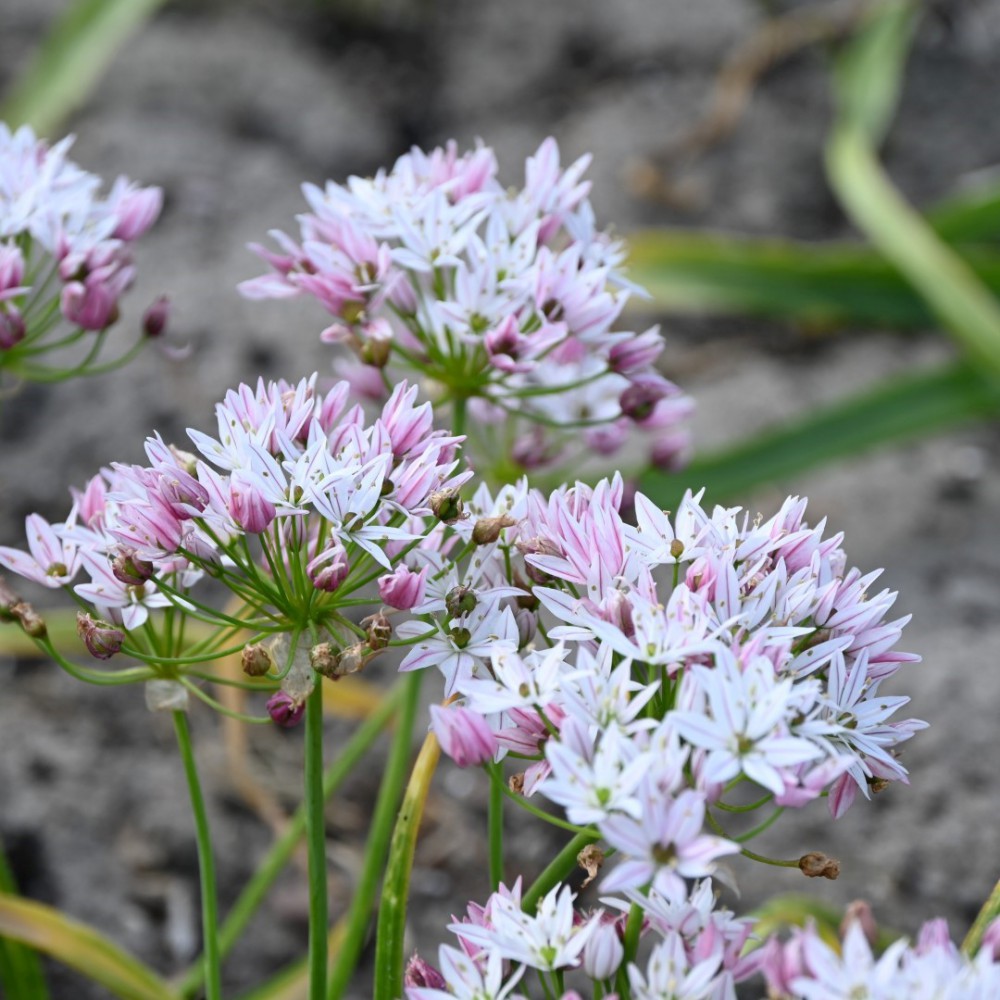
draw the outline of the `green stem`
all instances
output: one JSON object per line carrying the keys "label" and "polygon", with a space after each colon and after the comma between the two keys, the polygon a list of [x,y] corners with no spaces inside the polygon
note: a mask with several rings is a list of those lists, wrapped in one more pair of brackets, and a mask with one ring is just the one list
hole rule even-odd
{"label": "green stem", "polygon": [[420,824],[427,795],[440,754],[440,748],[434,733],[428,733],[414,765],[393,832],[379,910],[377,933],[373,1000],[398,1000],[403,991],[404,934],[410,878]]}
{"label": "green stem", "polygon": [[962,953],[969,957],[974,957],[980,947],[983,935],[990,923],[1000,915],[1000,881],[998,881],[976,918],[961,946]]}
{"label": "green stem", "polygon": [[[219,932],[219,946],[223,958],[231,951],[271,886],[290,859],[306,828],[305,804],[298,808],[281,837],[276,841],[232,907]],[[364,721],[344,747],[340,756],[327,768],[323,781],[323,793],[326,801],[334,794],[371,746],[398,707],[403,685],[398,685],[383,698],[377,709]],[[204,970],[199,962],[190,969],[177,988],[180,996],[187,998],[195,995],[203,980]]]}
{"label": "green stem", "polygon": [[624,956],[617,977],[617,984],[620,995],[626,997],[630,996],[627,972],[628,965],[633,962],[637,954],[643,923],[643,910],[639,904],[633,902],[629,912],[624,935]]}
{"label": "green stem", "polygon": [[486,767],[491,778],[488,805],[489,872],[491,892],[495,892],[504,880],[503,841],[503,819],[504,785],[501,765],[492,762]]}
{"label": "green stem", "polygon": [[183,711],[174,711],[173,715],[178,745],[184,766],[195,824],[200,877],[204,947],[203,957],[206,1000],[221,1000],[221,959],[218,940],[218,922],[214,864],[211,839],[204,800],[198,776],[187,718]]}
{"label": "green stem", "polygon": [[453,400],[453,408],[452,433],[457,436],[465,435],[467,399],[463,396],[456,396]]}
{"label": "green stem", "polygon": [[323,791],[323,687],[321,679],[317,677],[313,690],[307,699],[305,745],[305,800],[309,890],[309,943],[310,997],[321,998],[326,994],[328,914],[328,892],[326,859],[325,802]]}
{"label": "green stem", "polygon": [[570,840],[523,895],[522,900],[522,910],[528,913],[534,913],[538,903],[555,885],[563,881],[578,865],[577,856],[581,850],[600,839],[596,834],[580,833]]}
{"label": "green stem", "polygon": [[403,700],[397,729],[376,802],[360,877],[346,919],[346,928],[328,986],[327,1000],[340,1000],[349,983],[364,944],[379,878],[384,868],[385,858],[409,764],[414,723],[419,703],[419,694],[423,671],[407,674],[400,688]]}

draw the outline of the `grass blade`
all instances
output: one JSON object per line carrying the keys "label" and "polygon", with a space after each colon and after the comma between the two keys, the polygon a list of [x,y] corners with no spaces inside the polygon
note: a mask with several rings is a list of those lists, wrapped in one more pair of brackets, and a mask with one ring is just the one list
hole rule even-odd
{"label": "grass blade", "polygon": [[813,467],[885,443],[929,434],[970,420],[1000,415],[1000,387],[969,364],[956,364],[890,381],[867,393],[815,412],[791,427],[775,429],[715,453],[695,458],[682,473],[645,472],[639,487],[664,507],[674,509],[686,488],[706,486],[712,502],[732,499],[761,484],[789,478]]}
{"label": "grass blade", "polygon": [[[0,936],[0,984],[9,1000],[46,1000],[48,992],[40,961],[35,951],[15,941]],[[0,843],[0,893],[17,896],[18,888],[1,842]]]}
{"label": "grass blade", "polygon": [[163,981],[151,969],[88,926],[72,919],[52,908],[36,902],[0,893],[0,934],[49,955],[76,970],[124,1000],[174,1000],[174,995]]}
{"label": "grass blade", "polygon": [[910,3],[894,2],[876,7],[870,24],[839,59],[835,74],[840,115],[826,147],[826,164],[830,182],[847,213],[885,257],[905,275],[941,321],[970,354],[995,373],[1000,374],[1000,307],[969,267],[937,237],[921,216],[904,201],[879,164],[874,149],[885,128],[899,87],[906,53],[915,23],[915,9]]}
{"label": "grass blade", "polygon": [[59,18],[26,71],[17,81],[0,111],[0,118],[13,127],[26,123],[32,125],[38,134],[50,135],[61,127],[68,115],[85,101],[125,40],[147,20],[164,0],[76,0]]}

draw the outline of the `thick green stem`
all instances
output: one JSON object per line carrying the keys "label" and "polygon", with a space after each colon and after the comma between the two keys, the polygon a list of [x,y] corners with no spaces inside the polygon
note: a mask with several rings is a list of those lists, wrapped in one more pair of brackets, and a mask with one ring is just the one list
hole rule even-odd
{"label": "thick green stem", "polygon": [[323,790],[323,688],[321,679],[317,677],[315,687],[307,699],[305,745],[305,802],[309,889],[309,943],[310,997],[321,998],[326,994],[328,914],[328,894],[326,858],[325,801]]}
{"label": "thick green stem", "polygon": [[[223,958],[230,952],[263,900],[267,892],[288,861],[304,834],[307,825],[304,803],[296,812],[282,836],[276,841],[232,907],[219,932],[219,946]],[[324,799],[329,800],[365,754],[396,710],[402,693],[401,684],[384,697],[378,708],[360,726],[345,746],[340,756],[327,768],[323,783]],[[191,968],[180,984],[179,992],[182,997],[191,997],[196,993],[204,978],[204,968],[200,962]]]}
{"label": "thick green stem", "polygon": [[428,791],[440,754],[440,748],[434,733],[428,733],[414,765],[393,832],[378,918],[375,966],[374,1000],[397,1000],[403,993],[404,934],[410,878],[419,828]]}
{"label": "thick green stem", "polygon": [[221,1000],[221,957],[218,940],[218,922],[214,864],[211,839],[205,806],[195,761],[187,717],[183,711],[174,711],[173,715],[178,744],[187,780],[195,825],[199,861],[204,949],[203,956],[206,1000]]}
{"label": "thick green stem", "polygon": [[961,946],[961,951],[970,958],[975,956],[981,944],[983,935],[990,923],[1000,915],[1000,881],[998,881],[976,918]]}
{"label": "thick green stem", "polygon": [[397,729],[376,802],[360,877],[346,919],[346,928],[328,984],[327,1000],[340,1000],[349,983],[362,949],[369,924],[376,888],[384,867],[385,858],[409,764],[414,722],[419,704],[419,693],[423,671],[406,674],[403,684],[403,700]]}
{"label": "thick green stem", "polygon": [[564,880],[578,865],[577,857],[580,851],[600,839],[597,835],[586,833],[579,833],[564,847],[523,895],[522,900],[522,909],[528,913],[534,913],[538,903],[553,887]]}

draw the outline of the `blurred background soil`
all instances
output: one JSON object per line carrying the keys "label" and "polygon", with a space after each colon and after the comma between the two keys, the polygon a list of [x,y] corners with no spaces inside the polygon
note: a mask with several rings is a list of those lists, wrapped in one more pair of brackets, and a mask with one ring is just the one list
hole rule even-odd
{"label": "blurred background soil", "polygon": [[[764,74],[733,132],[662,174],[662,150],[700,119],[724,59],[790,3],[743,0],[504,0],[355,0],[189,0],[170,4],[124,48],[87,106],[72,118],[76,160],[109,180],[119,172],[163,187],[167,199],[161,221],[139,246],[139,286],[129,295],[120,336],[130,335],[150,298],[163,291],[173,299],[173,332],[194,346],[189,361],[171,364],[151,351],[121,374],[50,388],[28,388],[4,406],[0,436],[0,544],[23,545],[23,517],[34,509],[60,519],[68,507],[67,489],[112,460],[138,461],[148,432],[181,442],[185,426],[212,426],[212,404],[240,380],[327,372],[330,356],[316,338],[325,318],[312,304],[245,303],[234,286],[262,269],[245,245],[273,228],[293,229],[302,183],[373,172],[415,143],[427,148],[454,136],[463,148],[479,137],[496,148],[504,180],[520,184],[524,158],[550,133],[559,140],[565,163],[590,150],[597,219],[622,231],[660,224],[826,240],[851,234],[824,181],[820,151],[831,113],[825,48],[817,45],[785,59]],[[892,692],[913,695],[910,713],[933,724],[905,747],[912,787],[896,786],[832,826],[822,804],[779,822],[758,848],[784,857],[820,849],[842,860],[840,881],[807,884],[796,871],[735,865],[746,908],[775,892],[801,891],[838,905],[864,896],[884,923],[910,933],[934,914],[945,916],[960,937],[1000,872],[996,722],[1000,694],[1000,440],[995,427],[973,426],[944,436],[891,448],[762,489],[742,502],[768,516],[788,492],[810,496],[810,516],[846,533],[847,555],[865,570],[885,566],[884,584],[900,592],[897,611],[914,614],[902,644],[925,659],[897,679]],[[0,829],[25,892],[92,923],[167,975],[183,970],[198,944],[197,872],[192,827],[169,719],[149,716],[140,689],[97,690],[78,684],[47,663],[0,659]],[[942,335],[808,334],[775,323],[664,317],[666,371],[697,399],[696,447],[712,448],[898,372],[948,356]],[[1000,73],[1000,1],[954,1],[930,7],[911,59],[901,110],[883,153],[892,176],[918,205],[943,195],[963,178],[1000,162],[996,96]],[[414,874],[413,943],[432,958],[450,915],[486,893],[481,776],[445,765],[439,771]],[[271,841],[270,829],[232,786],[216,718],[198,704],[191,718],[209,792],[224,912]],[[292,865],[226,966],[227,995],[251,986],[306,949],[306,885]],[[346,897],[359,863],[382,750],[360,772],[328,812],[334,908]],[[0,8],[0,91],[14,79],[64,2],[5,0]],[[299,734],[254,729],[246,763],[288,809],[298,798]],[[527,818],[510,823],[513,855],[531,879],[559,842]],[[88,1000],[105,994],[67,972],[53,969],[54,997]],[[340,722],[330,732],[331,749],[348,727]]]}

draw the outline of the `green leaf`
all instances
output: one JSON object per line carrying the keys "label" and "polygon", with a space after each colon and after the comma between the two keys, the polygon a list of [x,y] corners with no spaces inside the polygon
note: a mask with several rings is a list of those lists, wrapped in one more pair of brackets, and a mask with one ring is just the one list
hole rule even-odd
{"label": "green leaf", "polygon": [[887,3],[876,8],[870,25],[847,49],[836,66],[839,116],[825,150],[829,181],[848,214],[884,256],[904,274],[949,331],[961,342],[968,352],[995,373],[1000,374],[1000,307],[969,266],[937,237],[921,216],[904,201],[879,164],[873,148],[886,126],[899,86],[905,55],[914,28],[914,8],[906,3]]}
{"label": "green leaf", "polygon": [[[754,921],[754,932],[755,944],[744,951],[749,951],[758,946],[769,936],[789,927],[803,927],[811,921],[822,939],[829,945],[839,951],[840,947],[839,929],[844,916],[841,911],[812,897],[789,893],[772,898],[749,914]],[[899,933],[888,929],[878,928],[875,946],[877,951],[881,952],[900,937]]]}
{"label": "green leaf", "polygon": [[61,127],[68,115],[85,101],[123,43],[145,22],[165,0],[76,0],[59,18],[27,70],[17,81],[0,111],[0,120],[6,121],[12,128],[24,123],[30,124],[40,135],[50,135]]}
{"label": "green leaf", "polygon": [[971,242],[983,240],[997,240],[1000,236],[1000,186],[994,181],[982,183],[957,192],[936,205],[927,213],[927,221],[939,236],[950,243]]}
{"label": "green leaf", "polygon": [[163,981],[151,969],[88,926],[72,919],[46,905],[7,894],[0,894],[0,934],[45,953],[76,970],[124,1000],[174,1000],[174,995]]}
{"label": "green leaf", "polygon": [[[47,1000],[48,991],[40,961],[35,950],[0,936],[0,983],[8,1000]],[[15,897],[18,892],[18,887],[8,863],[2,842],[0,842],[0,892]]]}
{"label": "green leaf", "polygon": [[901,91],[906,58],[918,21],[919,6],[909,0],[888,0],[871,7],[863,28],[839,58],[834,68],[834,81],[840,115],[863,133],[871,144],[879,145],[892,119]]}
{"label": "green leaf", "polygon": [[958,363],[934,370],[891,380],[864,394],[815,412],[792,426],[770,430],[734,446],[709,455],[697,456],[681,473],[645,472],[639,487],[666,508],[674,509],[687,487],[706,487],[713,502],[736,497],[759,485],[791,477],[813,467],[891,441],[921,436],[967,421],[1000,414],[1000,387],[968,364]]}
{"label": "green leaf", "polygon": [[[629,235],[629,278],[648,289],[657,308],[672,311],[761,315],[815,326],[921,328],[935,325],[935,316],[897,271],[869,248],[846,244],[810,244],[793,241],[666,230],[647,230]],[[1000,288],[1000,254],[995,259],[997,284]]]}

